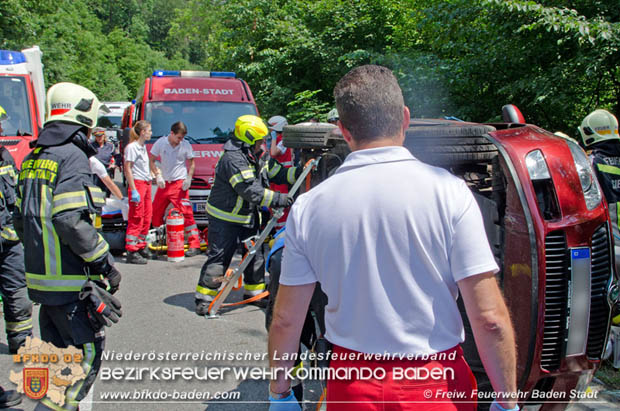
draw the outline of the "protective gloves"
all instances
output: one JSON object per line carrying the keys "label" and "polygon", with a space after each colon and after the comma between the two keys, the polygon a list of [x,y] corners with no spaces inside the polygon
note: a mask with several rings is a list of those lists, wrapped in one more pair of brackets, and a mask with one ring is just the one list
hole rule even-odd
{"label": "protective gloves", "polygon": [[498,403],[497,399],[494,399],[489,408],[490,411],[519,411],[520,409],[518,405],[517,405],[513,408],[509,409],[505,408]]}
{"label": "protective gloves", "polygon": [[279,193],[279,195],[277,199],[274,203],[275,208],[276,207],[289,207],[293,204],[294,200],[295,199],[291,196],[286,195],[288,194]]}
{"label": "protective gloves", "polygon": [[290,395],[285,398],[277,400],[270,395],[269,398],[270,405],[269,407],[269,411],[301,411],[301,408],[299,404],[292,391],[291,391]]}
{"label": "protective gloves", "polygon": [[94,329],[98,330],[105,326],[110,327],[113,323],[117,323],[122,316],[121,305],[120,301],[90,280],[85,283],[80,292],[79,299],[86,301],[89,320]]}
{"label": "protective gloves", "polygon": [[166,188],[165,187],[165,181],[161,173],[158,173],[156,176],[156,182],[158,187],[162,189]]}
{"label": "protective gloves", "polygon": [[99,278],[103,276],[107,278],[109,284],[109,288],[102,282],[96,280],[103,289],[107,288],[107,291],[113,294],[118,291],[121,280],[121,274],[113,265],[113,258],[108,254],[106,256],[88,264],[90,273],[92,279]]}
{"label": "protective gloves", "polygon": [[189,189],[190,188],[192,179],[191,176],[188,175],[184,181],[183,180],[182,186],[182,190],[185,191]]}
{"label": "protective gloves", "polygon": [[107,279],[109,284],[109,288],[108,290],[110,294],[115,294],[118,290],[120,285],[121,279],[121,274],[115,267],[111,267],[111,269],[106,276]]}
{"label": "protective gloves", "polygon": [[140,195],[138,191],[139,190],[134,189],[132,190],[131,191],[131,197],[130,201],[132,202],[139,203],[140,201]]}

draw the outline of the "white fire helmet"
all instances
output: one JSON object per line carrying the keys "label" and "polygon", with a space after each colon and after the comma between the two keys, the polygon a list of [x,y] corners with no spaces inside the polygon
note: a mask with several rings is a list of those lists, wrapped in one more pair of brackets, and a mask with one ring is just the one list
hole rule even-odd
{"label": "white fire helmet", "polygon": [[63,82],[56,84],[49,88],[47,93],[46,112],[46,119],[45,124],[54,121],[63,121],[83,125],[89,128],[95,127],[97,123],[100,107],[103,106],[93,92],[82,86],[73,83]]}
{"label": "white fire helmet", "polygon": [[270,129],[277,132],[282,132],[284,126],[288,125],[288,122],[286,118],[282,116],[277,115],[270,118],[269,117],[268,123],[269,129]]}
{"label": "white fire helmet", "polygon": [[618,128],[618,121],[614,115],[607,111],[602,109],[597,109],[585,117],[581,125],[578,129],[585,145],[588,146],[601,141],[620,138]]}

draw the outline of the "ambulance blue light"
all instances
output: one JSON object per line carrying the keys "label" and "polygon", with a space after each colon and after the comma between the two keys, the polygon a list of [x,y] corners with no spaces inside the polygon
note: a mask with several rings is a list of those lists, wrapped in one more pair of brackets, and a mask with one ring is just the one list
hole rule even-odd
{"label": "ambulance blue light", "polygon": [[153,76],[158,77],[178,77],[181,75],[180,71],[162,70],[156,70],[153,72]]}
{"label": "ambulance blue light", "polygon": [[211,77],[221,77],[236,78],[236,73],[234,72],[216,72],[210,71]]}
{"label": "ambulance blue light", "polygon": [[24,54],[18,51],[0,50],[0,65],[11,65],[16,64],[25,63],[26,61]]}

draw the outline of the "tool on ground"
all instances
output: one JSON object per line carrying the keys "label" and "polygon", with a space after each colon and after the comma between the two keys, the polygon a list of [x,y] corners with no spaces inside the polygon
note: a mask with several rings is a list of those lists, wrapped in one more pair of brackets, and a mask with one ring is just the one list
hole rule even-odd
{"label": "tool on ground", "polygon": [[[223,303],[233,289],[234,286],[240,284],[242,274],[256,253],[260,248],[275,226],[278,220],[283,214],[283,208],[274,209],[273,215],[263,230],[258,236],[254,236],[244,240],[246,247],[251,244],[238,266],[233,269],[228,269],[224,278],[224,285],[209,306],[207,318],[217,318],[219,307],[239,305],[259,300],[269,295],[268,291],[239,302],[228,304]],[[311,159],[305,164],[304,169],[288,193],[291,197],[295,195],[305,178],[318,164],[320,157],[316,159]]]}

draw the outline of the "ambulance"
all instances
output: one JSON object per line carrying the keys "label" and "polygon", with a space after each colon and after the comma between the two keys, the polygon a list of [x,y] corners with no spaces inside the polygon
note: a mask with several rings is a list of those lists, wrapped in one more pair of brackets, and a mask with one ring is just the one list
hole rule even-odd
{"label": "ambulance", "polygon": [[[138,92],[134,103],[125,110],[122,124],[130,128],[137,120],[148,120],[152,126],[152,139],[146,142],[149,149],[158,138],[164,138],[169,134],[171,125],[178,121],[183,121],[189,130],[185,138],[193,147],[195,158],[195,171],[190,189],[190,197],[196,222],[200,226],[207,226],[206,202],[214,180],[215,166],[223,151],[223,144],[233,135],[235,121],[239,116],[247,114],[257,115],[258,111],[251,90],[245,81],[236,77],[235,72],[193,71],[173,71],[157,70],[147,78]],[[128,134],[125,130],[123,140],[127,139]]]}
{"label": "ambulance", "polygon": [[9,117],[1,123],[3,131],[0,137],[0,144],[6,147],[13,157],[19,168],[23,159],[31,150],[29,144],[38,138],[38,134],[44,120],[45,110],[45,91],[43,73],[43,66],[41,62],[42,53],[38,46],[20,51],[0,50],[0,105]]}

